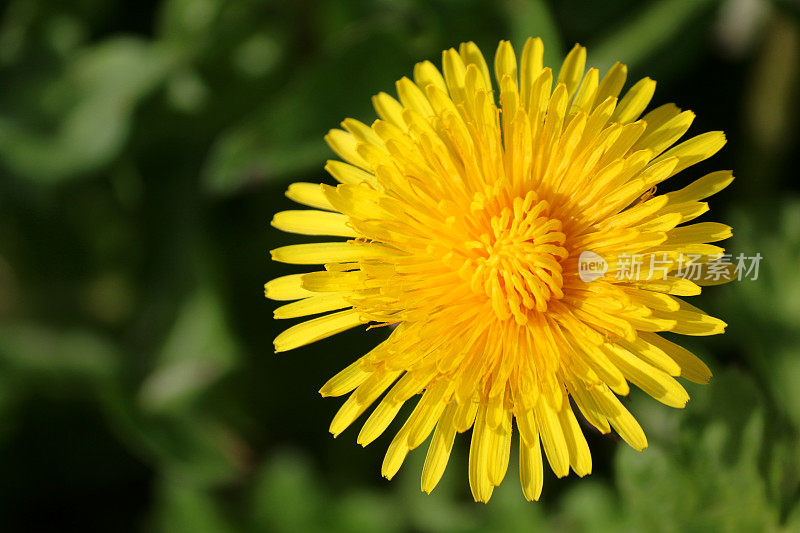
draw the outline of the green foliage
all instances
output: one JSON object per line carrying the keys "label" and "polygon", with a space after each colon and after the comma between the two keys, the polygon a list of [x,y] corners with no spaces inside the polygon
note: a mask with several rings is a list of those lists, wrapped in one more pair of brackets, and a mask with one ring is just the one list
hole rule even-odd
{"label": "green foliage", "polygon": [[220,302],[207,292],[199,292],[189,297],[184,304],[163,346],[151,373],[141,385],[140,401],[144,408],[152,412],[179,411],[186,408],[186,404],[203,393],[206,388],[231,369],[236,359],[235,345],[224,323]]}
{"label": "green foliage", "polygon": [[[0,26],[0,398],[0,514],[4,531],[42,528],[198,532],[261,531],[783,531],[800,531],[800,199],[796,177],[800,24],[792,1],[579,1],[331,0],[306,4],[265,0],[166,0],[144,4],[131,2],[12,0],[3,4]],[[264,281],[287,271],[269,262],[267,251],[285,239],[266,225],[289,182],[324,180],[322,167],[331,154],[321,137],[348,115],[371,122],[370,95],[387,90],[422,58],[439,62],[441,50],[474,39],[489,55],[500,38],[519,45],[531,34],[544,37],[547,62],[555,65],[575,41],[589,46],[589,64],[605,68],[618,59],[631,65],[631,79],[647,75],[659,80],[655,101],[693,109],[698,117],[691,133],[724,128],[730,143],[705,169],[735,168],[738,180],[710,203],[716,219],[735,226],[729,252],[763,255],[759,278],[705,290],[699,304],[730,323],[725,337],[686,340],[716,373],[709,386],[688,385],[692,400],[685,410],[672,410],[637,392],[625,400],[648,434],[649,448],[640,454],[585,427],[594,455],[594,473],[586,479],[546,477],[542,501],[530,504],[522,499],[515,461],[488,506],[471,503],[466,478],[466,442],[458,442],[442,482],[430,496],[418,491],[425,446],[414,452],[391,484],[378,476],[388,435],[366,449],[355,446],[353,429],[334,441],[325,431],[338,400],[321,400],[315,392],[328,377],[374,345],[382,330],[345,336],[275,358],[270,342],[279,329],[260,290]],[[692,170],[665,187],[677,187],[705,170]]]}
{"label": "green foliage", "polygon": [[136,104],[153,90],[166,74],[173,60],[170,49],[136,38],[119,36],[87,49],[78,51],[65,62],[62,74],[52,77],[47,72],[40,86],[31,88],[42,92],[39,104],[29,111],[48,116],[48,131],[41,131],[21,121],[0,119],[0,156],[11,171],[22,176],[41,181],[58,181],[85,173],[106,164],[119,154],[129,132],[132,113]]}
{"label": "green foliage", "polygon": [[608,68],[619,60],[631,67],[639,67],[647,57],[675,40],[676,36],[680,34],[692,20],[717,3],[713,0],[699,0],[687,2],[682,0],[671,0],[649,4],[642,8],[613,34],[600,43],[593,53],[593,61],[602,71]]}

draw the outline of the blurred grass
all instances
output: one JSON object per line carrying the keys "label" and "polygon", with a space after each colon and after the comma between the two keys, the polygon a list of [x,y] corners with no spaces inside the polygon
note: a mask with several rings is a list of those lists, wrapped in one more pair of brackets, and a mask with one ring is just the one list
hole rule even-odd
{"label": "blurred grass", "polygon": [[[790,1],[742,0],[580,1],[508,0],[496,3],[447,0],[285,2],[254,0],[165,0],[147,3],[92,0],[10,0],[0,8],[0,321],[0,514],[3,530],[288,531],[462,531],[554,529],[568,531],[800,531],[800,395],[800,270],[800,201],[796,176],[798,165],[798,9]],[[365,450],[355,445],[352,431],[333,441],[325,430],[339,402],[319,399],[316,390],[331,375],[380,339],[382,332],[345,334],[322,345],[275,357],[270,343],[278,329],[260,286],[284,270],[268,261],[267,251],[285,238],[266,225],[289,181],[325,180],[321,168],[330,154],[321,136],[348,115],[371,121],[369,97],[410,72],[416,60],[439,60],[441,50],[473,39],[489,54],[500,38],[520,44],[529,33],[543,36],[551,65],[576,41],[589,45],[589,63],[604,67],[619,59],[630,63],[632,77],[650,75],[659,81],[656,99],[696,111],[695,131],[725,129],[730,145],[701,169],[735,168],[739,179],[712,203],[714,217],[735,225],[730,251],[764,255],[760,280],[711,289],[700,303],[730,324],[726,336],[691,343],[717,374],[708,387],[688,386],[693,399],[684,412],[671,411],[635,393],[629,403],[649,435],[650,449],[639,455],[612,438],[588,432],[595,470],[589,479],[546,477],[542,502],[528,505],[521,497],[514,465],[489,506],[471,504],[466,481],[466,444],[459,442],[441,485],[429,497],[418,492],[423,452],[416,451],[391,485],[378,476],[386,437]]]}

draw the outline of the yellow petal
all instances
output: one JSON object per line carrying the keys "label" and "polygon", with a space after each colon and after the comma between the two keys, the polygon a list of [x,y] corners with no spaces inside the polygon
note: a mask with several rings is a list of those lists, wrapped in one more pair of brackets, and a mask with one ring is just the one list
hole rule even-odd
{"label": "yellow petal", "polygon": [[625,83],[627,76],[627,66],[617,61],[611,68],[602,79],[598,87],[596,103],[601,103],[610,97],[617,97]]}
{"label": "yellow petal", "polygon": [[536,425],[544,449],[551,468],[557,477],[563,477],[567,475],[569,470],[569,452],[561,425],[555,412],[544,401],[540,401],[534,408]]}
{"label": "yellow petal", "polygon": [[701,162],[717,153],[726,144],[726,139],[724,133],[720,131],[713,131],[698,135],[668,150],[652,162],[655,163],[674,157],[678,157],[678,163],[673,171],[673,175],[690,166]]}
{"label": "yellow petal", "polygon": [[475,43],[470,41],[471,42],[462,43],[459,48],[459,54],[462,59],[463,63],[467,68],[470,65],[475,65],[481,74],[484,81],[485,87],[488,91],[492,86],[491,77],[487,63],[482,53],[479,48]]}
{"label": "yellow petal", "polygon": [[350,118],[346,118],[341,124],[355,139],[357,143],[357,152],[358,150],[358,144],[369,144],[378,146],[382,146],[383,142],[371,128],[365,124],[357,120]]}
{"label": "yellow petal", "polygon": [[668,122],[681,113],[681,109],[672,103],[667,103],[655,108],[647,113],[642,119],[648,124],[647,135],[663,126]]}
{"label": "yellow petal", "polygon": [[408,443],[409,449],[414,449],[420,445],[429,435],[435,426],[446,406],[453,388],[453,381],[446,379],[440,379],[426,390],[412,413],[409,417],[407,422],[409,426]]}
{"label": "yellow petal", "polygon": [[504,478],[507,471],[510,456],[511,438],[512,416],[510,411],[505,411],[503,415],[503,420],[496,428],[490,429],[491,437],[489,444],[488,461],[489,481],[495,486],[499,486]]}
{"label": "yellow petal", "polygon": [[541,39],[529,37],[524,46],[520,62],[519,73],[521,102],[527,103],[531,89],[535,80],[539,75],[543,67],[543,44]]}
{"label": "yellow petal", "polygon": [[595,68],[591,68],[585,74],[573,101],[570,111],[573,113],[577,113],[581,111],[591,112],[596,100],[599,78],[599,71]]}
{"label": "yellow petal", "polygon": [[681,370],[680,376],[696,383],[704,384],[708,383],[712,375],[708,366],[692,353],[679,345],[673,343],[654,333],[640,333],[640,337],[657,348],[663,351],[678,364]]}
{"label": "yellow petal", "polygon": [[402,465],[409,451],[407,443],[407,438],[408,430],[405,424],[392,441],[389,446],[382,465],[382,475],[388,479],[392,479]]}
{"label": "yellow petal", "polygon": [[701,288],[693,282],[687,279],[672,277],[668,277],[665,279],[654,279],[634,284],[644,289],[679,296],[694,296],[701,293]]}
{"label": "yellow petal", "polygon": [[283,352],[318,341],[364,323],[358,312],[352,309],[330,314],[301,323],[291,327],[277,336],[274,341],[275,352]]}
{"label": "yellow petal", "polygon": [[341,396],[352,391],[367,379],[372,373],[363,369],[362,359],[358,359],[347,367],[328,380],[321,388],[319,392],[323,397],[334,396]]}
{"label": "yellow petal", "polygon": [[374,259],[391,256],[387,249],[374,245],[361,244],[350,242],[335,242],[330,243],[314,243],[284,246],[271,251],[272,260],[292,264],[317,264],[351,262],[367,259]]}
{"label": "yellow petal", "polygon": [[466,65],[460,55],[452,48],[443,52],[443,72],[449,95],[455,103],[460,103],[465,100]]}
{"label": "yellow petal", "polygon": [[324,138],[328,145],[343,159],[347,162],[362,168],[367,169],[368,165],[364,159],[358,154],[356,149],[357,145],[357,139],[351,134],[343,130],[336,129],[332,129]]}
{"label": "yellow petal", "polygon": [[639,451],[647,447],[647,440],[641,427],[636,420],[621,403],[617,397],[606,387],[601,387],[592,388],[589,393],[603,412],[615,430],[630,446]]}
{"label": "yellow petal", "polygon": [[641,331],[635,342],[619,341],[620,345],[640,359],[653,366],[673,376],[680,376],[680,366],[664,352],[641,338]]}
{"label": "yellow petal", "polygon": [[341,309],[352,305],[347,298],[339,294],[325,294],[302,299],[280,307],[276,308],[273,313],[274,319],[286,319],[322,313]]}
{"label": "yellow petal", "polygon": [[609,358],[623,373],[630,381],[657,400],[667,405],[678,408],[683,408],[689,400],[688,394],[680,384],[666,373],[633,356],[630,352],[619,346],[608,344],[606,352]]}
{"label": "yellow petal", "polygon": [[334,417],[330,425],[329,430],[332,435],[336,437],[356,420],[394,381],[401,372],[397,371],[395,372],[374,372],[353,392]]}
{"label": "yellow petal", "polygon": [[468,401],[457,404],[456,412],[454,415],[454,424],[458,432],[461,433],[465,432],[471,428],[475,420],[479,404],[473,401]]}
{"label": "yellow petal", "polygon": [[656,82],[649,78],[644,78],[634,85],[619,102],[613,115],[611,120],[624,124],[635,121],[640,116],[651,100],[655,90]]}
{"label": "yellow petal", "polygon": [[634,146],[635,149],[651,149],[654,155],[658,155],[671,146],[687,132],[695,117],[694,113],[690,111],[686,111],[675,116],[662,125],[656,128],[644,118],[648,126],[645,133]]}
{"label": "yellow petal", "polygon": [[271,222],[272,226],[282,231],[307,235],[319,235],[349,237],[356,237],[357,233],[348,225],[348,217],[339,213],[311,210],[292,210],[276,213]]}
{"label": "yellow petal", "polygon": [[592,462],[589,448],[585,438],[571,407],[566,405],[559,413],[559,420],[562,428],[569,453],[569,461],[570,465],[577,475],[582,477],[592,472]]}
{"label": "yellow petal", "polygon": [[471,492],[475,501],[486,503],[491,497],[494,487],[489,478],[489,442],[491,429],[485,424],[485,403],[478,408],[477,417],[472,432],[469,454],[469,460],[468,475]]}
{"label": "yellow petal", "polygon": [[726,188],[734,179],[734,177],[731,171],[718,171],[709,174],[693,182],[689,185],[677,191],[671,192],[666,194],[669,200],[670,204],[677,204],[704,199]]}
{"label": "yellow petal", "polygon": [[724,224],[712,222],[703,222],[690,225],[678,227],[673,229],[668,232],[668,238],[665,245],[676,245],[714,242],[726,239],[732,237],[732,228]]}
{"label": "yellow petal", "polygon": [[384,92],[381,92],[372,97],[372,103],[378,115],[384,120],[404,131],[408,129],[402,117],[403,105],[391,96]]}
{"label": "yellow petal", "polygon": [[422,90],[408,78],[405,77],[396,82],[396,86],[400,100],[405,107],[413,110],[426,117],[433,115],[433,111]]}
{"label": "yellow petal", "polygon": [[366,446],[372,442],[382,434],[393,420],[403,405],[404,401],[399,401],[387,395],[378,405],[365,422],[357,438],[357,443],[362,446]]}
{"label": "yellow petal", "polygon": [[568,381],[568,387],[576,405],[585,419],[603,434],[608,434],[611,429],[605,412],[590,392],[594,388],[603,386],[601,385],[595,385],[587,386],[577,379]]}
{"label": "yellow petal", "polygon": [[421,478],[421,490],[429,494],[436,487],[444,472],[450,456],[456,433],[456,429],[454,423],[454,417],[456,409],[455,404],[451,404],[446,409],[436,426],[432,440],[429,446],[424,465]]}
{"label": "yellow petal", "polygon": [[498,81],[502,80],[507,74],[516,87],[517,82],[517,63],[515,53],[509,41],[504,40],[499,43],[495,58],[495,76]]}
{"label": "yellow petal", "polygon": [[[375,183],[375,176],[369,173],[352,165],[340,161],[330,160],[326,162],[325,170],[331,174],[335,179],[341,183],[356,185],[363,182],[371,183]],[[321,192],[323,187],[317,187]],[[330,205],[326,197],[325,201]]]}
{"label": "yellow petal", "polygon": [[436,67],[429,61],[425,61],[416,64],[414,68],[414,82],[424,91],[427,85],[433,85],[445,93],[447,92],[447,86],[442,75]]}
{"label": "yellow petal", "polygon": [[663,315],[677,321],[677,323],[670,331],[680,334],[695,336],[706,336],[724,333],[727,324],[721,320],[703,313],[699,313],[681,309],[683,310]]}
{"label": "yellow petal", "polygon": [[302,287],[313,293],[340,292],[347,291],[357,291],[366,288],[365,282],[367,278],[361,270],[343,272],[333,271],[326,271],[314,272],[302,275]]}
{"label": "yellow petal", "polygon": [[530,446],[520,443],[520,477],[523,493],[525,497],[528,501],[538,501],[541,494],[543,483],[543,463],[541,455],[538,433],[534,444]]}
{"label": "yellow petal", "polygon": [[313,292],[302,287],[302,280],[303,274],[292,274],[274,279],[265,284],[265,296],[270,299],[275,300],[295,300],[306,297],[313,296]]}
{"label": "yellow petal", "polygon": [[321,184],[298,182],[290,185],[285,193],[288,198],[297,203],[311,207],[333,211],[333,207],[323,193]]}
{"label": "yellow petal", "polygon": [[558,74],[557,83],[564,83],[567,90],[568,98],[571,99],[575,94],[582,78],[584,74],[586,58],[586,49],[577,43],[567,55]]}

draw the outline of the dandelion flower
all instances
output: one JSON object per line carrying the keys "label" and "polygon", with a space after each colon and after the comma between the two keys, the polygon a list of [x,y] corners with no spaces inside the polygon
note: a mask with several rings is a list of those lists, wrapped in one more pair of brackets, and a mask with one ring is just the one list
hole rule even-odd
{"label": "dandelion flower", "polygon": [[[410,451],[430,439],[420,488],[430,493],[443,475],[456,434],[472,430],[467,473],[474,500],[487,502],[507,472],[514,424],[519,435],[519,469],[523,494],[529,501],[540,498],[545,459],[557,477],[589,474],[593,465],[581,424],[608,434],[612,429],[637,451],[648,445],[642,428],[618,398],[628,394],[630,382],[667,406],[682,408],[690,398],[676,377],[705,384],[712,373],[695,355],[657,334],[713,335],[724,332],[725,324],[678,298],[698,294],[707,281],[689,279],[678,272],[683,255],[712,256],[723,251],[712,243],[730,237],[730,227],[710,221],[684,225],[709,209],[702,200],[730,184],[731,172],[714,172],[675,192],[654,196],[654,186],[716,153],[726,142],[722,132],[707,132],[674,145],[688,130],[695,115],[668,103],[645,113],[657,83],[644,77],[619,97],[626,80],[626,66],[618,62],[601,78],[596,68],[585,69],[586,49],[575,45],[557,73],[543,65],[543,41],[531,38],[526,42],[519,62],[509,41],[500,42],[494,60],[494,76],[477,46],[471,42],[443,52],[441,71],[426,60],[396,83],[397,98],[382,92],[372,99],[379,119],[370,126],[349,118],[325,137],[341,160],[328,161],[326,168],[339,185],[295,183],[287,191],[288,198],[311,209],[277,212],[271,225],[286,232],[341,238],[318,243],[289,245],[272,250],[273,260],[296,265],[322,265],[317,271],[280,277],[265,284],[267,298],[293,301],[274,310],[276,319],[315,316],[287,329],[274,340],[276,352],[288,351],[360,325],[387,326],[387,339],[338,373],[319,390],[323,396],[349,396],[331,422],[330,431],[336,437],[375,403],[356,439],[364,447],[385,432],[406,401],[416,405],[389,445],[381,470],[385,478],[393,477]],[[646,261],[636,277],[619,277],[623,257],[663,255],[662,276]],[[607,262],[601,278],[585,282],[580,275],[580,255],[587,250]]]}

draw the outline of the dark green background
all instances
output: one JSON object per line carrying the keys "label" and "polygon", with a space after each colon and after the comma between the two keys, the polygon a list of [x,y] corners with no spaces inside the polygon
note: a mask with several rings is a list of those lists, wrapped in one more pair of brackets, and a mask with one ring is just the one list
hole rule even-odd
{"label": "dark green background", "polygon": [[[800,531],[800,198],[797,124],[800,75],[800,21],[796,3],[753,0],[577,1],[333,1],[177,0],[130,2],[99,0],[13,0],[0,6],[0,529],[101,531],[452,531],[557,529],[561,531]],[[466,439],[460,439],[443,480],[431,497],[418,491],[424,449],[413,452],[393,483],[378,474],[389,433],[367,449],[357,446],[352,428],[334,441],[326,429],[341,401],[320,398],[316,392],[326,379],[381,339],[385,331],[355,332],[277,357],[270,342],[282,326],[271,320],[273,304],[263,299],[262,283],[292,270],[269,262],[268,249],[299,240],[267,226],[273,212],[291,205],[281,194],[291,181],[323,181],[323,160],[332,156],[321,137],[347,115],[371,122],[369,98],[427,58],[439,63],[441,50],[474,39],[491,59],[500,38],[520,46],[527,35],[541,35],[552,67],[576,41],[589,46],[589,64],[606,68],[618,59],[629,64],[632,80],[648,75],[659,81],[654,104],[673,102],[698,114],[690,133],[725,129],[729,144],[711,161],[682,173],[666,190],[715,169],[734,169],[738,179],[712,202],[710,218],[734,225],[731,253],[763,254],[759,279],[710,289],[695,301],[730,323],[726,336],[687,340],[716,373],[709,386],[687,385],[693,399],[683,412],[665,407],[637,392],[627,401],[649,435],[650,447],[644,454],[586,428],[595,463],[592,477],[557,480],[548,471],[540,503],[524,503],[514,463],[488,506],[471,503],[466,479]]]}

